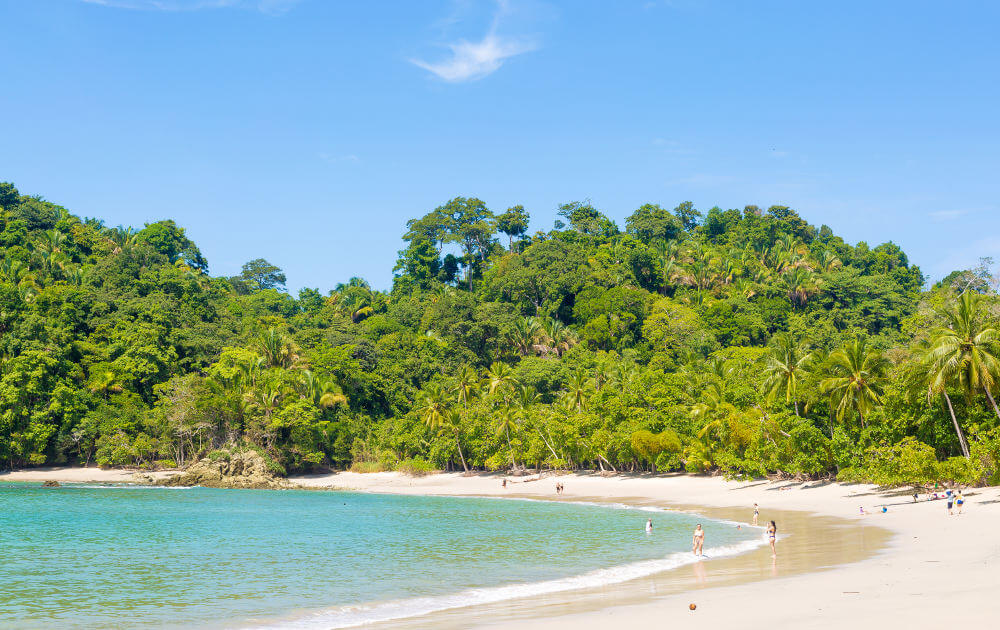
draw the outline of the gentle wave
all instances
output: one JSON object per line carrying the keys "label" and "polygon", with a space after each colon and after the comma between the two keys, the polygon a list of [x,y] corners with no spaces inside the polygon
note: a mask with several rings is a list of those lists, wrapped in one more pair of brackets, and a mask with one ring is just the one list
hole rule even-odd
{"label": "gentle wave", "polygon": [[[377,604],[344,606],[326,610],[295,619],[248,627],[258,629],[331,630],[420,616],[445,610],[494,603],[513,599],[609,585],[625,582],[678,568],[701,560],[688,552],[677,552],[660,559],[649,560],[589,572],[581,575],[538,582],[468,590],[448,595],[411,598]],[[766,541],[761,539],[725,546],[708,548],[704,560],[733,556],[748,552],[765,545]]]}
{"label": "gentle wave", "polygon": [[133,490],[137,489],[174,490],[188,490],[196,488],[198,486],[161,486],[142,484],[119,483],[99,484],[91,484],[76,482],[63,482],[61,485],[68,488],[79,488],[109,490],[120,489],[129,489]]}

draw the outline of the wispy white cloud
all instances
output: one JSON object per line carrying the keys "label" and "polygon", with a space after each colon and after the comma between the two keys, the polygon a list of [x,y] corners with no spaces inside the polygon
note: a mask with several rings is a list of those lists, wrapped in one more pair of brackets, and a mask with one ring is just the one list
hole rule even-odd
{"label": "wispy white cloud", "polygon": [[729,175],[702,173],[698,173],[684,177],[666,181],[665,185],[669,187],[686,185],[689,186],[705,186],[709,187],[727,185],[743,181],[740,177]]}
{"label": "wispy white cloud", "polygon": [[446,45],[451,51],[451,57],[441,62],[430,62],[415,58],[408,60],[413,64],[432,73],[441,79],[450,82],[461,82],[481,79],[491,74],[500,68],[507,59],[536,49],[537,45],[529,41],[499,35],[497,31],[501,18],[507,10],[507,3],[501,0],[498,4],[498,8],[487,34],[479,42],[471,42],[465,39]]}
{"label": "wispy white cloud", "polygon": [[927,213],[928,217],[936,221],[945,221],[955,219],[965,215],[969,213],[969,210],[965,209],[951,209],[945,210],[934,211]]}
{"label": "wispy white cloud", "polygon": [[324,152],[317,155],[322,160],[329,163],[337,163],[346,162],[357,163],[361,161],[357,155],[353,154],[334,155],[329,153]]}
{"label": "wispy white cloud", "polygon": [[112,8],[153,11],[177,12],[210,9],[236,8],[256,10],[269,14],[280,14],[289,10],[301,0],[82,0],[83,2]]}

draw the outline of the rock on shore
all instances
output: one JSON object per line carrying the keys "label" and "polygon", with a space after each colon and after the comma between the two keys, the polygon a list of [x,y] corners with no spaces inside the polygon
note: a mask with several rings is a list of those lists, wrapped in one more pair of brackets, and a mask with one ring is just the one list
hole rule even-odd
{"label": "rock on shore", "polygon": [[256,452],[227,453],[227,457],[205,458],[193,464],[182,473],[156,482],[158,485],[173,486],[199,486],[220,488],[262,489],[289,488],[287,480],[277,476],[270,470],[264,458]]}

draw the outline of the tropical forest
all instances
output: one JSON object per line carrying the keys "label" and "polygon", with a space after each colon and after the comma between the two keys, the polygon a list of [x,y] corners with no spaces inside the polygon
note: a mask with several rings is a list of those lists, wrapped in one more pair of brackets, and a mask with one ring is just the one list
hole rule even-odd
{"label": "tropical forest", "polygon": [[949,481],[967,484],[1000,483],[1000,311],[991,259],[931,283],[894,242],[852,244],[786,206],[698,209],[691,203],[640,206],[619,225],[588,201],[562,204],[552,228],[536,230],[525,207],[497,209],[474,197],[456,197],[399,226],[401,241],[390,290],[377,290],[362,278],[331,278],[329,291],[307,288],[291,296],[282,270],[262,257],[248,261],[236,277],[211,276],[208,262],[182,227],[167,219],[137,227],[112,227],[2,182],[0,205],[0,468],[70,465],[155,469],[182,467],[226,449],[254,449],[281,475],[330,470],[472,471],[589,470],[610,472],[720,474],[735,478],[786,477],[899,484]]}

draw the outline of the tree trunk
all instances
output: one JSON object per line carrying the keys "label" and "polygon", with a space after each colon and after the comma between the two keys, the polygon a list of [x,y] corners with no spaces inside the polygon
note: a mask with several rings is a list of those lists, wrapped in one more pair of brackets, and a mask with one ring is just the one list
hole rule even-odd
{"label": "tree trunk", "polygon": [[456,433],[455,438],[456,444],[460,457],[463,468],[466,473],[470,472],[469,471],[458,437]]}
{"label": "tree trunk", "polygon": [[964,457],[970,458],[968,446],[963,433],[955,415],[951,401],[946,391],[942,391],[955,429],[957,434]]}
{"label": "tree trunk", "polygon": [[988,388],[984,386],[984,390],[995,412],[1000,420],[1000,408],[999,410],[996,402]]}
{"label": "tree trunk", "polygon": [[539,428],[538,433],[539,435],[556,460],[560,459],[556,452],[555,452],[553,448],[545,437],[541,430]]}
{"label": "tree trunk", "polygon": [[512,445],[509,434],[509,427],[505,427],[506,438],[508,442],[509,451],[512,463],[512,466],[515,470],[517,467],[516,461],[513,453]]}
{"label": "tree trunk", "polygon": [[799,414],[797,399],[793,399],[793,406],[796,417],[800,417]]}
{"label": "tree trunk", "polygon": [[[617,473],[617,469],[613,466],[609,460],[608,460],[603,456],[599,454],[597,454],[597,456],[601,462],[607,463],[607,465],[611,468],[613,472]],[[601,467],[603,472],[603,464]]]}

